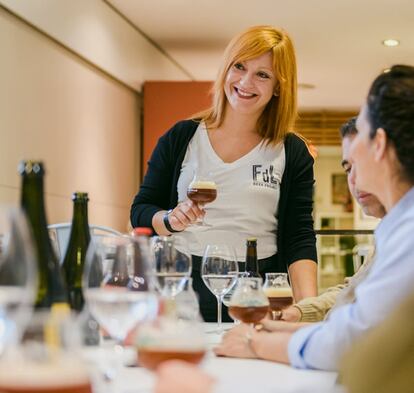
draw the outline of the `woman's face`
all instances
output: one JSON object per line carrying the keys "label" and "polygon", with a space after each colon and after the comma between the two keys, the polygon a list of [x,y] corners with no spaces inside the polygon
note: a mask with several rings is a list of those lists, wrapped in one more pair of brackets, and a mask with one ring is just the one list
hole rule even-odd
{"label": "woman's face", "polygon": [[377,194],[376,193],[378,186],[375,179],[378,179],[379,175],[379,166],[375,159],[375,148],[373,140],[369,136],[371,126],[368,119],[367,107],[365,104],[361,109],[356,122],[356,127],[358,132],[352,142],[350,149],[350,159],[352,160],[355,171],[355,185],[357,189],[365,190],[365,192]]}
{"label": "woman's face", "polygon": [[273,56],[271,52],[267,52],[255,58],[241,62],[237,62],[233,64],[227,73],[224,86],[224,90],[230,107],[236,112],[242,114],[247,114],[259,117],[265,107],[272,97],[275,89],[276,81],[273,71]]}

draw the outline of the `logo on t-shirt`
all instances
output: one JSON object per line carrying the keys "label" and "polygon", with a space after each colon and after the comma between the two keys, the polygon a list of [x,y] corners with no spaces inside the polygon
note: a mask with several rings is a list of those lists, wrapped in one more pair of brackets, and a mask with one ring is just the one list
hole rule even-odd
{"label": "logo on t-shirt", "polygon": [[271,163],[268,168],[262,165],[252,165],[252,169],[253,185],[255,186],[259,186],[277,189],[280,182],[278,174],[274,171],[274,167]]}

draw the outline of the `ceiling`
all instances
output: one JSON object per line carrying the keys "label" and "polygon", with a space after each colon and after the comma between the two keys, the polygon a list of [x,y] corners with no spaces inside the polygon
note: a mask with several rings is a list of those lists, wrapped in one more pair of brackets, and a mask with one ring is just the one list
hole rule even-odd
{"label": "ceiling", "polygon": [[[270,24],[283,28],[289,32],[294,41],[297,53],[299,83],[315,85],[314,89],[300,88],[299,93],[299,105],[301,109],[354,109],[359,107],[363,101],[370,83],[380,71],[396,63],[414,64],[414,1],[408,0],[221,0],[106,0],[115,8],[162,48],[197,80],[211,80],[215,77],[223,50],[232,36],[251,25]],[[388,48],[382,45],[382,39],[397,38],[402,43],[397,47]]]}

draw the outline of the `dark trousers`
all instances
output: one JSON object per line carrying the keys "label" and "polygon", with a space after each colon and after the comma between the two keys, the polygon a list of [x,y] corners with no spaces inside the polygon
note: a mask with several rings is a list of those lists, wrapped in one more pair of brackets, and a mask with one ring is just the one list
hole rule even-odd
{"label": "dark trousers", "polygon": [[[199,297],[200,312],[205,322],[217,322],[217,299],[207,287],[204,283],[201,276],[201,269],[202,257],[192,255],[192,264],[193,266],[192,270],[193,288]],[[286,266],[279,266],[279,262],[276,254],[271,257],[265,259],[259,260],[259,270],[264,282],[266,272],[287,272]],[[222,322],[232,322],[233,320],[228,314],[227,308],[223,303],[222,312]],[[239,263],[239,271],[244,271],[244,263]]]}

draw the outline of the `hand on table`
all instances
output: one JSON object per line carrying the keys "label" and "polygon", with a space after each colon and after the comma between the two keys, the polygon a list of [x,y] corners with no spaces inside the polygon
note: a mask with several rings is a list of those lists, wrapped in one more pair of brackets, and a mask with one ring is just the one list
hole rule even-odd
{"label": "hand on table", "polygon": [[290,306],[282,311],[282,313],[281,320],[289,322],[299,322],[301,318],[301,312],[298,308],[294,306]]}
{"label": "hand on table", "polygon": [[190,225],[194,223],[198,218],[202,218],[205,214],[205,211],[200,206],[188,199],[178,204],[169,215],[169,221],[171,226],[174,230],[181,231],[186,229]]}
{"label": "hand on table", "polygon": [[245,324],[241,324],[234,327],[230,330],[225,333],[220,344],[216,347],[214,349],[215,354],[219,356],[223,356],[241,358],[257,358],[257,357],[250,344],[250,341],[253,335],[258,333],[250,326]]}
{"label": "hand on table", "polygon": [[170,361],[162,364],[157,370],[157,379],[155,384],[154,393],[209,393],[212,389],[215,380],[197,367],[180,361]]}

